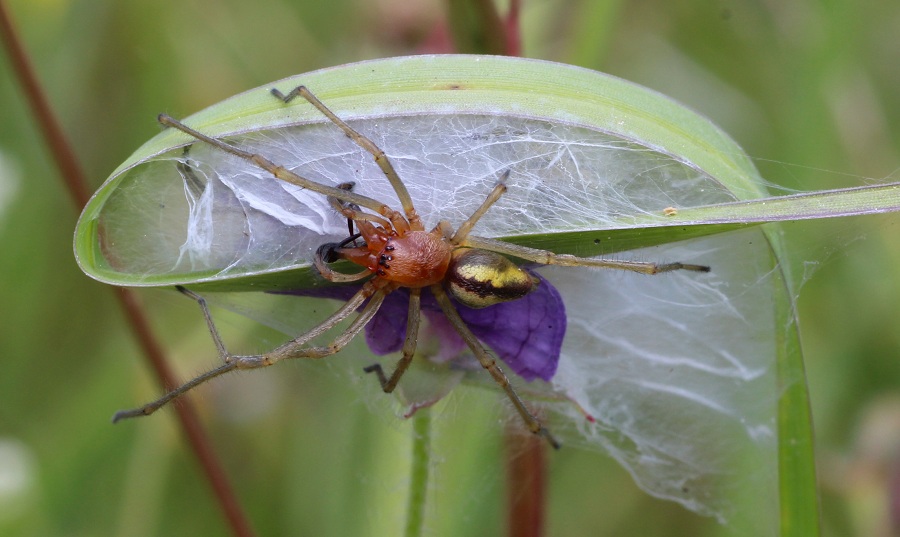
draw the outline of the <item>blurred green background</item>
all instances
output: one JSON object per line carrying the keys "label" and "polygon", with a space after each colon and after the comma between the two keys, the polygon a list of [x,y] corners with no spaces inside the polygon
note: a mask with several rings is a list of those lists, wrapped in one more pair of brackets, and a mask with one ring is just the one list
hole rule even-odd
{"label": "blurred green background", "polygon": [[[109,289],[84,277],[74,263],[70,240],[78,212],[66,195],[4,56],[0,83],[0,535],[218,535],[228,531],[171,413],[113,427],[107,421],[114,411],[150,399],[157,391]],[[649,86],[711,117],[757,159],[764,178],[787,189],[825,189],[900,178],[900,3],[885,0],[640,2],[530,0],[522,9],[524,55],[597,69]],[[439,44],[444,5],[440,1],[182,0],[15,0],[9,5],[46,89],[94,188],[132,151],[158,131],[157,113],[185,116],[235,93],[297,73],[363,59],[430,51]],[[817,434],[825,535],[889,535],[888,492],[900,483],[900,281],[896,215],[793,224],[787,230],[801,287],[799,307]],[[262,535],[392,535],[403,523],[405,455],[408,424],[367,408],[364,393],[323,369],[289,365],[272,371],[222,380],[196,398],[215,445],[256,530]],[[552,455],[548,535],[664,535],[717,533],[717,524],[643,495],[607,456],[570,449]],[[498,535],[504,526],[501,437],[487,433],[494,415],[477,411],[497,400],[470,390],[438,409],[437,439],[467,435],[458,451],[440,451],[431,488],[428,529],[432,535]],[[168,291],[147,291],[140,294],[181,375],[190,375],[213,363],[213,350],[194,304]],[[277,337],[233,316],[222,316],[229,343],[252,351]]]}

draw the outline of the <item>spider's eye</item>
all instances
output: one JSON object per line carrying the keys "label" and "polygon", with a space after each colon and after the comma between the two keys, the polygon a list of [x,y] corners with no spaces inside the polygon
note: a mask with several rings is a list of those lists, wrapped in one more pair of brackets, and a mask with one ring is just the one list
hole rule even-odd
{"label": "spider's eye", "polygon": [[496,304],[521,298],[534,289],[539,280],[513,263],[503,256],[489,251],[467,248],[454,250],[447,275],[448,291],[462,304],[474,308],[481,308]]}

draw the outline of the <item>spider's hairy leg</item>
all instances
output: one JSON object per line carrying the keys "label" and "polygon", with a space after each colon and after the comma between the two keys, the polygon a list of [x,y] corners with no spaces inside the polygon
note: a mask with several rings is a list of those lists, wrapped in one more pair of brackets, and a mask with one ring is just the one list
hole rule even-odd
{"label": "spider's hairy leg", "polygon": [[368,197],[357,194],[349,190],[329,186],[314,182],[270,161],[261,155],[246,151],[223,141],[206,135],[184,124],[165,114],[159,114],[158,122],[167,127],[172,127],[228,153],[248,161],[267,171],[278,179],[311,191],[327,196],[331,196],[345,202],[367,208],[402,227],[406,223],[406,219],[402,214],[383,203]]}
{"label": "spider's hairy leg", "polygon": [[[272,356],[275,360],[303,358],[318,359],[330,356],[339,352],[356,337],[359,333],[371,320],[381,307],[385,297],[394,287],[389,287],[384,289],[379,289],[369,300],[358,316],[347,329],[335,338],[332,342],[325,346],[297,349],[294,345],[284,346],[277,349],[271,355],[283,348],[283,354]],[[272,365],[274,362],[261,365],[263,366]],[[250,365],[250,368],[258,366]]]}
{"label": "spider's hairy leg", "polygon": [[[244,369],[252,369],[269,366],[285,359],[304,358],[321,358],[337,352],[353,338],[375,314],[383,301],[385,295],[396,287],[387,282],[369,281],[337,311],[318,325],[307,332],[267,353],[258,355],[235,355],[228,352],[214,324],[205,299],[192,291],[179,286],[178,290],[196,301],[201,309],[220,358],[224,362],[220,366],[198,376],[170,391],[160,398],[135,409],[120,411],[113,416],[113,423],[126,419],[149,415],[173,400],[205,382],[229,372]],[[332,328],[356,311],[355,310],[368,300],[363,310],[350,326],[329,345],[324,347],[305,347],[308,342]]]}
{"label": "spider's hairy leg", "polygon": [[[355,204],[349,203],[332,196],[328,196],[327,200],[334,210],[348,219],[348,225],[352,227],[353,222],[370,222],[380,226],[387,231],[394,229],[401,235],[409,231],[409,225],[405,220],[392,222],[378,216],[362,212],[361,208]],[[349,191],[352,190],[353,183],[341,183],[338,188]]]}
{"label": "spider's hairy leg", "polygon": [[505,392],[530,431],[535,434],[544,437],[554,449],[560,449],[560,444],[525,405],[512,386],[507,377],[464,322],[455,308],[441,285],[434,285],[430,287],[441,309],[459,334],[464,340],[472,351],[484,369],[488,371],[497,383]]}
{"label": "spider's hairy leg", "polygon": [[285,95],[273,87],[271,93],[276,97],[288,103],[298,96],[302,97],[315,107],[346,134],[351,140],[373,156],[377,164],[389,181],[397,195],[406,216],[414,230],[424,230],[420,219],[414,207],[410,194],[385,153],[374,142],[351,127],[334,113],[311,92],[306,87],[301,85],[295,88]]}
{"label": "spider's hairy leg", "polygon": [[363,372],[370,373],[374,372],[377,376],[384,392],[389,393],[393,392],[402,376],[408,368],[415,354],[421,314],[420,302],[421,288],[411,288],[407,320],[406,334],[401,357],[397,363],[391,377],[387,378],[380,364],[376,363],[365,368]]}
{"label": "spider's hairy leg", "polygon": [[508,169],[499,177],[498,182],[476,211],[464,222],[463,222],[452,236],[450,242],[455,245],[460,245],[464,241],[478,221],[499,199],[507,190],[505,182],[510,174],[510,170]]}
{"label": "spider's hairy leg", "polygon": [[584,258],[566,254],[558,254],[548,251],[526,247],[492,239],[470,236],[460,245],[491,251],[545,265],[603,268],[632,271],[644,274],[653,275],[678,270],[683,270],[701,272],[710,272],[710,266],[677,262],[669,263],[662,263],[631,261],[599,258]]}

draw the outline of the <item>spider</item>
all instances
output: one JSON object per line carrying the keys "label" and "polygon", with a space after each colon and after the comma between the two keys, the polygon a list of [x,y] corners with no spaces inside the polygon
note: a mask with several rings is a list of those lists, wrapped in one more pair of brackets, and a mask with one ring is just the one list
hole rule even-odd
{"label": "spider", "polygon": [[[455,231],[450,223],[442,220],[432,230],[426,230],[406,187],[384,152],[373,142],[343,121],[303,85],[286,94],[272,88],[271,93],[286,104],[299,96],[309,102],[359,146],[372,155],[400,201],[400,212],[374,199],[352,192],[353,183],[344,183],[334,187],[313,182],[265,158],[199,132],[161,113],[159,122],[252,163],[284,181],[326,196],[332,208],[348,220],[350,237],[340,243],[322,245],[317,251],[313,263],[324,278],[335,283],[366,280],[361,289],[331,316],[307,332],[262,355],[235,355],[226,350],[203,297],[182,287],[177,289],[199,303],[222,364],[196,377],[144,406],[116,413],[112,421],[152,414],[164,405],[210,379],[232,371],[266,367],[287,359],[320,359],[337,353],[365,328],[389,294],[400,288],[409,288],[408,320],[401,356],[390,376],[377,364],[363,369],[376,375],[384,392],[392,393],[415,355],[420,322],[422,290],[428,287],[448,320],[480,363],[504,391],[529,431],[546,439],[555,449],[561,445],[520,398],[503,371],[462,319],[450,296],[467,307],[482,308],[524,297],[540,283],[537,278],[511,261],[509,257],[536,264],[619,269],[651,275],[677,270],[709,272],[708,266],[679,263],[660,263],[579,257],[530,248],[470,234],[477,222],[507,190],[506,180],[510,173],[507,169],[478,208]],[[311,342],[359,310],[358,315],[343,332],[325,346],[313,346]],[[352,274],[335,271],[328,265],[342,258],[363,268]]]}

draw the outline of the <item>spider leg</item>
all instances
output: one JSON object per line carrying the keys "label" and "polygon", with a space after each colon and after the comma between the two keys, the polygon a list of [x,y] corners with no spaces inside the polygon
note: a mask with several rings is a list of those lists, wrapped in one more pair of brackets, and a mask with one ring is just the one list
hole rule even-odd
{"label": "spider leg", "polygon": [[[228,352],[214,324],[205,299],[192,291],[179,286],[178,290],[196,301],[201,308],[220,358],[224,362],[220,366],[198,376],[170,391],[160,398],[135,409],[120,411],[113,416],[113,423],[125,419],[149,415],[173,400],[205,382],[229,372],[242,369],[251,369],[270,366],[284,359],[301,358],[321,358],[337,352],[350,341],[375,314],[380,306],[386,294],[396,288],[387,282],[369,281],[335,313],[309,331],[267,353],[259,355],[235,355]],[[348,328],[329,345],[325,347],[303,347],[311,340],[332,328],[349,316],[369,298],[363,310]]]}
{"label": "spider leg", "polygon": [[478,221],[490,208],[507,190],[505,183],[510,174],[510,170],[507,169],[500,177],[498,182],[478,209],[464,222],[458,228],[450,240],[452,244],[459,245],[464,242],[474,226]]}
{"label": "spider leg", "polygon": [[385,289],[378,289],[351,325],[328,345],[317,347],[309,347],[300,349],[294,348],[285,348],[283,356],[272,357],[278,359],[270,363],[264,363],[259,366],[251,364],[247,368],[252,368],[271,365],[277,361],[284,359],[294,359],[301,358],[320,359],[337,353],[353,340],[358,334],[371,320],[380,308],[386,295],[394,288],[389,287]]}
{"label": "spider leg", "polygon": [[[348,219],[348,224],[352,226],[352,222],[369,222],[377,224],[386,230],[390,230],[395,229],[391,222],[379,216],[362,212],[359,207],[353,204],[348,204],[334,197],[330,196],[326,198],[334,210]],[[409,230],[405,220],[397,231],[402,234]]]}
{"label": "spider leg", "polygon": [[377,376],[384,392],[389,393],[393,392],[402,376],[408,368],[415,354],[421,314],[420,304],[421,288],[411,288],[410,295],[405,341],[402,350],[402,355],[390,377],[386,377],[381,365],[377,363],[364,368],[364,372],[369,373],[374,372]]}
{"label": "spider leg", "polygon": [[678,270],[684,270],[702,272],[710,272],[710,266],[676,262],[670,263],[660,263],[594,258],[584,258],[566,254],[558,254],[548,251],[526,247],[492,239],[470,235],[459,245],[491,251],[545,265],[576,266],[625,270],[651,275]]}
{"label": "spider leg", "polygon": [[[359,206],[353,203],[349,203],[332,196],[328,196],[327,200],[334,210],[348,219],[348,226],[351,236],[353,233],[353,227],[354,221],[366,221],[376,223],[386,230],[394,229],[402,235],[410,229],[407,221],[403,220],[392,222],[380,217],[362,212]],[[352,190],[354,183],[348,182],[337,185],[337,188],[348,191]]]}
{"label": "spider leg", "polygon": [[434,285],[430,288],[443,312],[474,354],[484,369],[488,371],[497,383],[505,392],[530,431],[535,434],[544,437],[556,450],[560,447],[559,443],[526,406],[516,392],[506,376],[494,360],[487,352],[459,315],[446,293],[440,285]]}
{"label": "spider leg", "polygon": [[406,216],[414,230],[423,230],[421,221],[414,207],[410,194],[386,155],[374,142],[351,127],[336,115],[310,91],[302,85],[295,88],[286,95],[274,88],[270,90],[272,94],[286,103],[300,95],[336,125],[354,142],[373,156],[377,164],[387,178],[397,195]]}
{"label": "spider leg", "polygon": [[357,194],[348,190],[329,186],[314,182],[270,161],[261,155],[248,152],[228,143],[206,135],[184,124],[165,114],[159,114],[158,119],[159,123],[168,127],[172,127],[228,153],[248,161],[267,171],[278,179],[311,191],[327,196],[332,196],[345,202],[368,208],[374,212],[383,216],[396,225],[401,227],[408,225],[405,218],[402,214],[383,203],[368,197]]}

